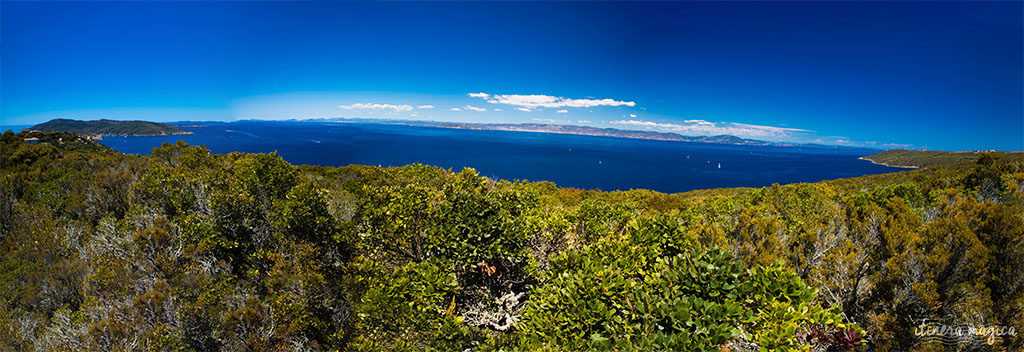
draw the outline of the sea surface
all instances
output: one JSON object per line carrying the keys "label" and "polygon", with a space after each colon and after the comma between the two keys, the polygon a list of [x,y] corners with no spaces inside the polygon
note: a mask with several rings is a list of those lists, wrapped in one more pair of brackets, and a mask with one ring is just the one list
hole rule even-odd
{"label": "sea surface", "polygon": [[399,166],[418,163],[458,170],[471,166],[482,175],[495,179],[541,181],[551,181],[562,187],[609,190],[648,189],[669,193],[717,187],[759,187],[779,183],[809,182],[899,171],[903,169],[876,165],[857,158],[877,151],[815,147],[743,146],[525,132],[468,130],[380,124],[240,121],[224,123],[203,123],[198,127],[179,126],[195,134],[152,137],[106,136],[102,143],[124,153],[147,154],[162,143],[183,140],[192,145],[204,145],[214,153],[244,152],[265,153],[276,151],[289,163],[334,166],[353,164]]}

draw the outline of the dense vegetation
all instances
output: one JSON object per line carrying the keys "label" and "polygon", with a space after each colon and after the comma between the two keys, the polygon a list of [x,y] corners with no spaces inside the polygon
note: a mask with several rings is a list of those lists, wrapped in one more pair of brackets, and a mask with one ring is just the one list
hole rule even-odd
{"label": "dense vegetation", "polygon": [[[864,157],[865,159],[891,166],[914,167],[926,168],[941,165],[945,165],[972,162],[978,159],[979,155],[984,152],[976,152],[968,151],[960,152],[917,150],[894,149],[881,152]],[[989,152],[998,154],[1001,159],[1009,161],[1024,161],[1024,152]]]}
{"label": "dense vegetation", "polygon": [[176,134],[183,134],[190,133],[174,126],[160,123],[145,121],[127,121],[101,120],[85,121],[66,119],[55,119],[44,123],[33,126],[28,130],[43,132],[68,132],[83,135],[122,135],[145,136],[154,136]]}
{"label": "dense vegetation", "polygon": [[274,154],[211,154],[204,147],[168,143],[146,156],[123,155],[105,148],[73,148],[67,143],[30,144],[9,131],[0,138],[0,350],[607,350],[1021,350],[1021,336],[946,344],[921,340],[913,333],[922,319],[969,326],[996,324],[1024,329],[1024,165],[984,153],[973,163],[860,178],[762,188],[709,190],[669,195],[650,191],[606,192],[559,188],[548,182],[525,183],[489,180],[470,169],[454,172],[421,165],[393,168],[292,166]]}

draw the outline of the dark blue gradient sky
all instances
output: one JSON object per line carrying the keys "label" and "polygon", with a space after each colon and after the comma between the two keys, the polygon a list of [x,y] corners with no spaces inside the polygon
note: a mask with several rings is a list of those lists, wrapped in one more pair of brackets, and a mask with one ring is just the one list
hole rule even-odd
{"label": "dark blue gradient sky", "polygon": [[[551,122],[706,134],[729,133],[751,138],[887,148],[903,146],[937,149],[1024,150],[1024,70],[1021,2],[965,3],[938,2],[627,3],[303,2],[5,2],[0,2],[0,116],[4,125],[32,124],[57,117],[162,120],[230,120],[252,118],[371,117],[490,122]],[[523,104],[521,94],[581,99],[585,106]],[[466,94],[517,95],[494,103]],[[607,106],[593,102],[605,98],[634,105]]]}

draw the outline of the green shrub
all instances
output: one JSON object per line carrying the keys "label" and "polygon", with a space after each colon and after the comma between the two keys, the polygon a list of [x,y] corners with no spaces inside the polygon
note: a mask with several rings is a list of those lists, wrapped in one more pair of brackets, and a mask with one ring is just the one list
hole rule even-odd
{"label": "green shrub", "polygon": [[833,329],[847,329],[836,309],[823,309],[816,305],[814,291],[791,271],[780,266],[745,268],[729,254],[717,249],[701,249],[694,239],[681,239],[677,228],[661,220],[636,224],[636,232],[623,236],[606,238],[577,252],[568,253],[557,261],[547,282],[534,292],[518,324],[517,347],[522,350],[552,349],[561,350],[613,349],[618,350],[716,350],[727,344],[746,344],[774,350],[799,348],[805,342],[796,335],[822,326]]}

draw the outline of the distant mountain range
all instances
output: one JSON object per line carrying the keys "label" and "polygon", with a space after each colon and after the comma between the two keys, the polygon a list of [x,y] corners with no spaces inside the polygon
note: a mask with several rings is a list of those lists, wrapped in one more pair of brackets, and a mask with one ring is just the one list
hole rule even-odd
{"label": "distant mountain range", "polygon": [[704,136],[686,136],[675,133],[650,131],[624,130],[609,128],[600,128],[584,126],[568,125],[526,123],[522,124],[494,124],[431,122],[418,122],[407,124],[422,126],[462,129],[515,131],[530,132],[556,133],[627,138],[660,140],[745,145],[781,145],[777,143],[742,138],[730,135]]}
{"label": "distant mountain range", "polygon": [[[516,124],[506,123],[499,124],[481,123],[437,122],[413,120],[390,120],[355,118],[332,118],[328,119],[317,119],[289,120],[299,122],[346,122],[401,125],[458,129],[511,131],[568,134],[686,142],[735,145],[807,147],[875,151],[880,149],[814,144],[783,143],[743,138],[731,135],[701,136],[687,136],[670,132],[645,131],[570,125],[527,123]],[[146,121],[123,121],[103,120],[85,121],[66,119],[56,119],[27,128],[32,131],[61,131],[98,137],[104,135],[154,136],[177,134],[192,134],[173,125]],[[187,122],[180,122],[176,125],[188,127]]]}
{"label": "distant mountain range", "polygon": [[292,121],[321,122],[327,121],[338,122],[349,122],[387,124],[394,124],[443,128],[482,130],[494,130],[568,134],[656,140],[735,145],[776,146],[789,146],[876,151],[881,149],[857,147],[851,147],[817,144],[782,143],[751,139],[747,139],[731,135],[701,136],[687,136],[676,133],[668,132],[628,130],[572,125],[544,124],[532,123],[510,124],[439,122],[408,120],[357,119],[335,118],[333,119],[318,119],[296,120]]}
{"label": "distant mountain range", "polygon": [[177,134],[191,134],[192,132],[186,131],[174,126],[160,123],[145,121],[128,121],[98,120],[86,121],[66,119],[55,119],[44,123],[33,126],[27,129],[30,131],[49,132],[60,131],[89,136],[116,135],[143,136],[157,136]]}

